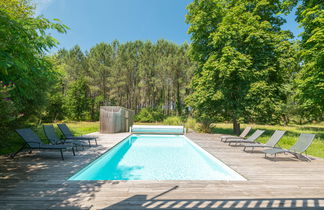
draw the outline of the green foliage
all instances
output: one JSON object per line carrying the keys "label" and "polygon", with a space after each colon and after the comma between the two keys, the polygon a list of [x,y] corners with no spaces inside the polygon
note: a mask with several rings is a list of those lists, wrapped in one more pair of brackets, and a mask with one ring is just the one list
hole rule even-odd
{"label": "green foliage", "polygon": [[66,111],[64,108],[65,101],[63,100],[65,99],[63,94],[61,92],[58,92],[54,93],[48,97],[48,103],[46,107],[46,110],[44,114],[43,120],[45,120],[45,122],[53,122],[61,120],[63,120],[65,116],[66,112]]}
{"label": "green foliage", "polygon": [[[96,83],[99,85],[94,85],[90,86],[92,94],[94,95],[101,96],[102,105],[103,104],[107,105],[109,101],[108,92],[108,80],[111,75],[112,71],[113,59],[113,49],[111,45],[106,43],[100,43],[90,49],[90,52],[87,57],[89,66],[89,73],[90,83],[94,84]],[[95,108],[99,108],[98,106]]]}
{"label": "green foliage", "polygon": [[185,127],[188,129],[190,129],[195,130],[195,129],[197,122],[194,118],[190,117],[188,117],[185,123]]}
{"label": "green foliage", "polygon": [[300,35],[302,38],[298,51],[299,63],[301,64],[300,68],[296,70],[297,75],[295,78],[296,90],[294,95],[295,101],[298,106],[298,114],[302,120],[299,121],[310,121],[315,120],[319,121],[324,119],[323,113],[324,107],[324,75],[323,71],[324,67],[324,54],[323,50],[324,42],[324,7],[322,1],[318,0],[285,0],[283,5],[287,15],[295,7],[297,6],[297,21],[304,30]]}
{"label": "green foliage", "polygon": [[57,45],[57,41],[46,32],[51,29],[64,33],[67,27],[56,21],[52,22],[41,16],[35,17],[33,8],[30,1],[16,0],[4,0],[0,2],[0,80],[5,83],[14,82],[17,86],[10,92],[10,96],[18,112],[23,113],[24,119],[28,119],[33,115],[39,115],[40,110],[45,106],[47,93],[54,81],[54,74],[50,60],[44,54],[51,48]]}
{"label": "green foliage", "polygon": [[140,122],[159,122],[163,120],[164,116],[162,110],[155,109],[149,108],[143,108],[135,117],[135,121]]}
{"label": "green foliage", "polygon": [[5,85],[1,80],[0,82],[0,111],[1,109],[0,116],[0,120],[1,118],[0,124],[0,128],[5,128],[15,120],[18,118],[17,113],[17,111],[15,105],[10,97],[10,91],[14,91],[13,90],[15,86],[12,84]]}
{"label": "green foliage", "polygon": [[193,92],[187,99],[187,104],[194,109],[195,116],[207,130],[212,116],[220,116],[233,121],[234,128],[238,131],[240,118],[252,121],[267,122],[278,119],[279,116],[274,115],[280,104],[285,102],[286,98],[282,88],[288,78],[293,66],[295,66],[294,52],[289,41],[290,33],[280,30],[280,25],[285,21],[275,14],[281,11],[280,1],[249,1],[243,0],[237,1],[195,0],[188,7],[187,21],[190,25],[189,32],[192,36],[192,44],[190,52],[191,58],[199,63],[191,82]]}
{"label": "green foliage", "polygon": [[204,129],[201,123],[198,123],[197,120],[191,117],[188,117],[185,123],[185,126],[187,130],[188,131],[192,130],[198,132],[204,132]]}
{"label": "green foliage", "polygon": [[300,54],[303,64],[301,70],[296,78],[296,82],[298,86],[297,98],[303,109],[307,114],[315,116],[312,119],[320,120],[324,119],[323,110],[324,112],[324,50],[324,5],[322,1],[305,1],[299,6],[297,13],[297,20],[304,29],[304,31],[301,35],[302,37]]}
{"label": "green foliage", "polygon": [[[52,22],[41,16],[36,17],[34,14],[34,8],[31,1],[27,0],[0,0],[0,81],[2,81],[0,88],[0,138],[1,140],[0,153],[7,153],[15,151],[23,143],[13,129],[30,126],[29,122],[34,122],[38,121],[42,113],[47,102],[47,98],[52,86],[55,82],[56,75],[52,67],[52,62],[46,55],[49,49],[56,46],[57,42],[53,37],[49,35],[48,30],[53,30],[64,33],[67,27],[58,21]],[[4,84],[8,85],[5,88]],[[15,85],[9,85],[14,83]]]}
{"label": "green foliage", "polygon": [[[10,92],[16,87],[12,84],[9,84],[5,85],[1,80],[0,82],[0,120],[0,136],[4,136],[10,129],[13,125],[15,120],[17,120],[18,116],[18,113],[14,103],[10,97]],[[5,140],[6,142],[5,138],[0,138],[1,140]],[[5,142],[0,142],[1,144],[5,144]]]}
{"label": "green foliage", "polygon": [[[191,77],[193,71],[194,65],[186,55],[189,47],[187,43],[181,45],[177,45],[171,42],[163,40],[158,40],[157,43],[137,41],[120,44],[117,40],[110,43],[100,43],[90,49],[89,53],[83,53],[78,45],[69,50],[62,49],[55,55],[52,58],[57,75],[54,93],[50,95],[50,103],[43,119],[53,119],[62,108],[55,112],[53,105],[59,105],[59,98],[62,94],[63,101],[68,102],[66,113],[67,118],[71,119],[75,119],[76,115],[71,113],[72,106],[70,100],[72,96],[69,92],[75,81],[82,77],[88,88],[88,103],[87,110],[83,109],[85,116],[90,115],[91,120],[98,120],[100,106],[107,105],[114,105],[123,106],[135,110],[137,114],[143,108],[149,108],[150,112],[162,108],[161,115],[170,115],[175,114],[180,115],[185,114],[185,109],[184,98],[189,94],[190,90],[187,84]],[[144,121],[157,121],[164,117],[152,116]],[[58,97],[54,96],[59,92]]]}
{"label": "green foliage", "polygon": [[182,125],[184,124],[181,118],[182,117],[176,116],[170,116],[163,120],[163,124],[166,125]]}
{"label": "green foliage", "polygon": [[67,94],[66,100],[65,107],[67,111],[67,115],[68,115],[70,119],[77,120],[85,120],[89,118],[89,88],[87,84],[83,78],[80,78],[71,84],[69,90]]}

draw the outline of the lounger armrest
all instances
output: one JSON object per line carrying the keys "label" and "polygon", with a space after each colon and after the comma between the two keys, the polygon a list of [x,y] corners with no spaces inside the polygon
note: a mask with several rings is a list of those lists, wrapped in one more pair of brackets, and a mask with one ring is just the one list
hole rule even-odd
{"label": "lounger armrest", "polygon": [[29,141],[26,143],[35,143],[40,145],[40,142],[36,141]]}
{"label": "lounger armrest", "polygon": [[98,137],[85,134],[83,135],[76,136],[73,138],[92,138],[90,139],[98,138]]}
{"label": "lounger armrest", "polygon": [[65,139],[59,139],[61,140],[57,140],[54,145],[60,144],[64,144],[65,143]]}
{"label": "lounger armrest", "polygon": [[235,136],[229,136],[231,137],[227,137],[227,139],[245,139],[243,137]]}
{"label": "lounger armrest", "polygon": [[66,137],[65,136],[64,141],[67,140],[72,140],[76,138],[74,137]]}
{"label": "lounger armrest", "polygon": [[226,141],[233,141],[246,140],[244,138],[227,138]]}
{"label": "lounger armrest", "polygon": [[25,143],[28,145],[31,143],[32,144],[38,144],[38,147],[40,147],[41,143],[37,141],[29,141]]}

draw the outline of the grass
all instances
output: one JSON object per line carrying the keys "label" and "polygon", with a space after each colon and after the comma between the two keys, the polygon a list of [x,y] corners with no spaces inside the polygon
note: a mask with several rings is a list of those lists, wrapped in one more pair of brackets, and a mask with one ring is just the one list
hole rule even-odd
{"label": "grass", "polygon": [[[63,122],[66,123],[71,130],[75,135],[82,135],[90,133],[99,131],[100,126],[99,122]],[[23,141],[14,130],[13,132],[8,133],[6,137],[6,143],[2,146],[0,148],[0,154],[9,154],[18,150],[21,146],[23,142]],[[26,126],[27,128],[30,127],[37,133],[44,143],[48,143],[44,134],[42,126],[33,127],[29,126]],[[54,124],[55,129],[58,136],[62,137],[62,133],[61,133],[56,125],[56,123],[45,123],[48,124]]]}
{"label": "grass", "polygon": [[[279,142],[278,146],[288,149],[295,143],[298,137],[302,133],[310,133],[317,134],[314,141],[307,151],[307,154],[317,157],[324,158],[324,124],[320,124],[298,125],[280,126],[276,125],[268,125],[246,124],[241,124],[241,128],[243,129],[248,126],[252,127],[251,135],[256,129],[260,129],[265,130],[265,133],[260,137],[258,141],[264,143],[268,140],[275,130],[285,130],[286,132],[283,138]],[[211,125],[212,133],[233,134],[232,128],[232,124],[228,123],[216,123]]]}
{"label": "grass", "polygon": [[[246,124],[241,124],[241,128],[244,129],[247,125],[252,126],[253,129],[251,133],[257,129],[262,129],[266,132],[260,137],[259,141],[263,143],[267,141],[275,130],[283,130],[287,131],[283,138],[279,141],[279,146],[287,149],[291,147],[296,141],[300,133],[312,133],[317,135],[313,143],[306,152],[312,156],[324,158],[324,123],[321,124],[297,125],[282,126],[268,125]],[[99,131],[99,122],[68,122],[66,123],[75,135],[81,135]],[[15,151],[19,148],[22,143],[22,141],[18,135],[13,131],[12,133],[8,133],[7,137],[7,141],[11,143],[6,146],[0,148],[0,154],[7,154],[11,153]],[[228,123],[216,123],[211,125],[211,132],[214,133],[229,134],[233,134],[232,128],[232,124]],[[41,126],[37,127],[32,128],[42,139],[46,139]],[[163,123],[137,123],[135,124],[156,125],[160,125]],[[62,135],[57,126],[55,126],[57,134],[61,136]],[[43,141],[47,144],[46,140]]]}
{"label": "grass", "polygon": [[100,125],[99,121],[95,122],[74,122],[66,123],[67,125],[72,131],[75,135],[82,135],[91,133],[95,132],[99,132],[100,126]]}

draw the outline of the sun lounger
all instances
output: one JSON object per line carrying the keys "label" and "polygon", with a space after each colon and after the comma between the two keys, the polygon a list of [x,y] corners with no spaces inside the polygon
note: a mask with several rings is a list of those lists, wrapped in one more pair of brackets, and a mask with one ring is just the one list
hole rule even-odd
{"label": "sun lounger", "polygon": [[29,128],[24,128],[26,129],[16,129],[16,131],[21,137],[24,141],[25,142],[23,145],[18,151],[11,155],[11,158],[13,158],[20,152],[25,149],[30,149],[30,153],[33,149],[44,150],[60,150],[62,160],[64,160],[63,154],[63,150],[72,149],[73,155],[75,155],[74,148],[70,146],[64,145],[54,145],[44,144],[38,136],[33,130]]}
{"label": "sun lounger", "polygon": [[283,136],[284,135],[286,131],[276,130],[273,134],[265,144],[261,143],[252,143],[244,144],[244,148],[243,150],[245,151],[247,147],[252,147],[252,151],[253,151],[255,147],[271,147],[271,148],[275,147],[275,146]]}
{"label": "sun lounger", "polygon": [[94,140],[97,146],[97,137],[85,136],[74,136],[74,135],[70,130],[66,124],[57,124],[57,126],[58,126],[60,130],[63,134],[66,140],[83,140],[88,141],[90,147],[91,145],[91,143],[90,142]]}
{"label": "sun lounger", "polygon": [[302,133],[299,137],[296,143],[289,149],[276,148],[264,150],[265,156],[267,159],[267,155],[270,154],[275,156],[276,159],[276,155],[280,153],[289,153],[293,155],[298,159],[300,159],[300,157],[303,157],[310,161],[311,159],[306,156],[305,157],[302,153],[306,152],[307,149],[311,144],[315,137],[315,134],[304,134]]}
{"label": "sun lounger", "polygon": [[77,140],[72,140],[60,139],[55,132],[54,126],[52,125],[43,125],[43,129],[45,134],[47,138],[50,142],[50,143],[54,145],[61,144],[71,144],[77,148],[78,146],[82,146],[84,148],[85,144],[86,146],[85,142],[84,142]]}
{"label": "sun lounger", "polygon": [[221,141],[222,141],[226,142],[228,138],[229,139],[244,139],[250,131],[251,129],[251,127],[246,127],[243,131],[239,136],[236,136],[224,135],[220,137]]}
{"label": "sun lounger", "polygon": [[259,138],[264,132],[264,130],[256,130],[251,136],[246,139],[229,139],[226,141],[230,144],[228,145],[232,145],[233,143],[237,144],[242,143],[255,143],[258,137]]}

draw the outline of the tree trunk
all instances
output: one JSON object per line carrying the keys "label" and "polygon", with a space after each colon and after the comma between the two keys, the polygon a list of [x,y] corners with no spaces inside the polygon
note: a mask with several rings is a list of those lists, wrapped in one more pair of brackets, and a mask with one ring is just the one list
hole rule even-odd
{"label": "tree trunk", "polygon": [[176,102],[177,112],[178,116],[181,116],[182,112],[181,114],[181,105],[180,90],[180,86],[179,81],[177,81],[176,94]]}
{"label": "tree trunk", "polygon": [[236,135],[239,135],[240,133],[240,123],[238,123],[238,122],[236,118],[237,117],[233,117],[233,130]]}
{"label": "tree trunk", "polygon": [[283,116],[284,126],[287,126],[289,123],[289,117],[288,116],[284,114]]}

